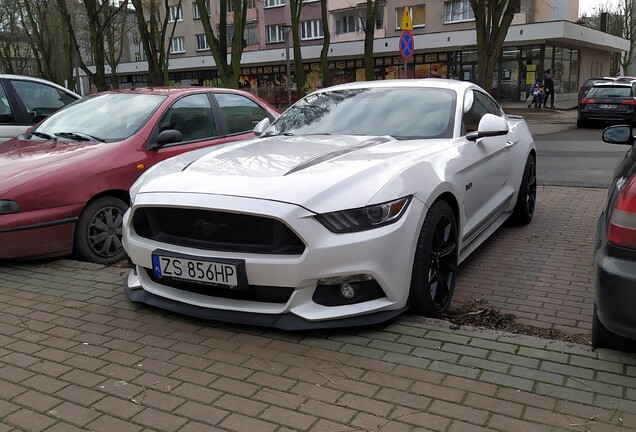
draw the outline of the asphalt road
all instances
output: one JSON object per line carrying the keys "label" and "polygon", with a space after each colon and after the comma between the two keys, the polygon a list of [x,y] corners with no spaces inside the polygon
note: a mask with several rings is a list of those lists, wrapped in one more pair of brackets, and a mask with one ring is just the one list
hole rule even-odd
{"label": "asphalt road", "polygon": [[605,143],[601,139],[602,127],[594,129],[574,129],[547,135],[542,135],[535,138],[538,154],[537,166],[538,184],[544,186],[586,187],[601,188],[607,188],[610,184],[613,177],[613,172],[619,160],[623,158],[629,147]]}

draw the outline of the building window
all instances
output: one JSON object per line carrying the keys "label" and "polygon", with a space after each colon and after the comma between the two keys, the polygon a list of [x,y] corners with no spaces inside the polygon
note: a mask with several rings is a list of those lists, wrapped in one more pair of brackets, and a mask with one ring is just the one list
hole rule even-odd
{"label": "building window", "polygon": [[[247,3],[247,7],[248,9],[252,9],[256,8],[256,0],[248,0]],[[233,1],[231,0],[227,0],[227,12],[234,12],[233,5]],[[217,10],[220,10],[220,0],[217,0]]]}
{"label": "building window", "polygon": [[173,53],[180,53],[185,52],[185,39],[182,35],[178,37],[174,37],[171,42],[171,47],[170,52]]}
{"label": "building window", "polygon": [[264,2],[264,6],[265,8],[282,6],[285,5],[285,0],[265,0]]}
{"label": "building window", "polygon": [[209,44],[208,46],[206,35],[204,34],[197,34],[196,37],[196,50],[198,51],[205,50],[209,49]]}
{"label": "building window", "polygon": [[359,20],[357,16],[351,15],[346,16],[342,16],[336,19],[335,28],[336,26],[336,34],[352,33],[361,30],[361,26],[359,24]]}
{"label": "building window", "polygon": [[141,61],[141,56],[140,52],[135,52],[134,55],[135,61],[137,62]]}
{"label": "building window", "polygon": [[445,23],[457,22],[464,21],[474,20],[475,19],[473,11],[469,0],[454,0],[445,2]]}
{"label": "building window", "polygon": [[26,74],[29,75],[33,75],[33,67],[29,65],[27,65],[26,68]]}
{"label": "building window", "polygon": [[180,6],[170,6],[169,9],[169,22],[182,21],[183,19],[182,7]]}
{"label": "building window", "polygon": [[[417,5],[409,7],[409,11],[412,22],[413,28],[424,27],[425,25],[425,5]],[[402,20],[404,16],[404,7],[396,8],[396,29],[400,29],[401,27]]]}
{"label": "building window", "polygon": [[[200,13],[196,2],[192,2],[193,15],[193,19],[198,19],[202,18]],[[209,17],[210,15],[210,1],[208,0],[205,3],[207,14]]]}
{"label": "building window", "polygon": [[376,20],[376,29],[381,29],[383,28],[384,18],[384,14],[383,10],[379,10],[378,13]]}
{"label": "building window", "polygon": [[[257,22],[250,22],[245,25],[243,38],[246,44],[253,44],[258,43],[258,33]],[[234,30],[233,25],[227,25],[226,30],[226,40],[228,45],[232,44],[232,39],[234,34]]]}
{"label": "building window", "polygon": [[251,22],[246,24],[246,26],[244,30],[244,40],[245,38],[247,44],[254,44],[258,43],[258,23],[256,22]]}
{"label": "building window", "polygon": [[284,31],[281,25],[271,25],[266,27],[267,39],[267,43],[273,43],[284,42]]}
{"label": "building window", "polygon": [[305,21],[301,23],[301,40],[319,39],[323,37],[322,27],[321,20],[314,20],[310,21]]}

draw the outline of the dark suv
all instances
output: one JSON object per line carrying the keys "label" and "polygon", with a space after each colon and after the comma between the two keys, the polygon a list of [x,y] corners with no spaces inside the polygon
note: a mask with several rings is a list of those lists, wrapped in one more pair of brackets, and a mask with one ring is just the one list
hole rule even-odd
{"label": "dark suv", "polygon": [[616,80],[616,78],[610,77],[591,77],[593,78],[588,78],[580,88],[578,93],[578,97],[577,101],[580,102],[586,96],[588,91],[591,89],[594,84],[598,83],[607,82],[611,82]]}
{"label": "dark suv", "polygon": [[610,143],[631,145],[625,156],[619,163],[614,173],[614,177],[610,186],[606,206],[598,221],[594,260],[595,300],[592,331],[592,345],[596,348],[608,348],[632,351],[636,349],[636,287],[636,153],[633,146],[635,140],[631,126],[619,125],[606,128],[602,135],[603,141]]}
{"label": "dark suv", "polygon": [[582,128],[590,126],[592,122],[623,122],[633,124],[636,122],[636,81],[619,81],[603,82],[594,84],[585,97],[579,101],[577,117],[577,127]]}

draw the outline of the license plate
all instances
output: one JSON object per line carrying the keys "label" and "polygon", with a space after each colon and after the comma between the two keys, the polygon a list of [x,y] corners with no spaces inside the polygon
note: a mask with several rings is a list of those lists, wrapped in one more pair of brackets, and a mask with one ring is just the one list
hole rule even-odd
{"label": "license plate", "polygon": [[205,284],[220,285],[235,289],[240,287],[242,278],[241,274],[244,264],[240,262],[222,259],[210,259],[198,257],[193,257],[175,254],[164,251],[158,251],[152,254],[153,274],[159,277],[167,277],[177,279],[193,281]]}
{"label": "license plate", "polygon": [[617,105],[607,104],[603,104],[599,105],[599,108],[604,109],[613,109],[617,108]]}

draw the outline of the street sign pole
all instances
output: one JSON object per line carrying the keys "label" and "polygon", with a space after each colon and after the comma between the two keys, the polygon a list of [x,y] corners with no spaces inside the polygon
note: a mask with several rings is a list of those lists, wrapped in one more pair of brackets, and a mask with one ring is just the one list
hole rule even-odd
{"label": "street sign pole", "polygon": [[404,60],[404,79],[408,78],[408,60],[413,56],[414,48],[414,40],[411,32],[413,28],[412,20],[410,14],[410,8],[405,4],[403,18],[401,24],[401,29],[403,32],[399,42],[399,46],[400,52]]}

